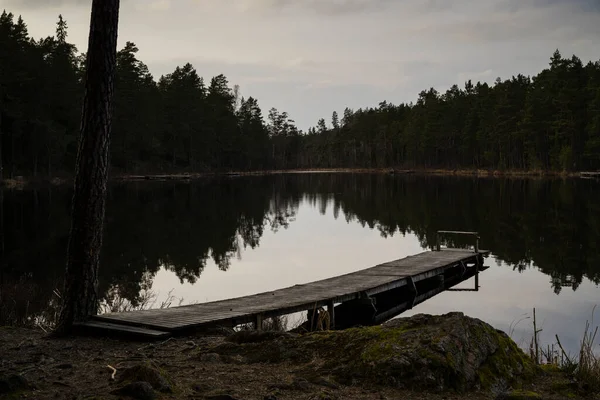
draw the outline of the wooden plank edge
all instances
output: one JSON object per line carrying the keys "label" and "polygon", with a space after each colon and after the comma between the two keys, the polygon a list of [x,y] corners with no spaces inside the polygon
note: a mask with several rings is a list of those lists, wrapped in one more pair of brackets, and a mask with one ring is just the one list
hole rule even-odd
{"label": "wooden plank edge", "polygon": [[155,340],[163,340],[172,336],[172,333],[164,330],[148,329],[147,328],[121,324],[115,324],[110,322],[90,320],[86,322],[74,324],[75,334],[95,336],[106,336],[106,334],[116,335],[120,337],[132,339]]}

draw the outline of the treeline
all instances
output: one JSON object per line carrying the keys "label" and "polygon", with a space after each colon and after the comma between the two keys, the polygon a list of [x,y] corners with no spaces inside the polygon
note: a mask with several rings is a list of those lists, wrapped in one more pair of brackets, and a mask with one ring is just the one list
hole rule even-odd
{"label": "treeline", "polygon": [[584,65],[578,57],[563,58],[558,50],[551,56],[549,68],[533,77],[519,75],[508,80],[497,79],[494,84],[465,82],[464,90],[455,85],[442,94],[432,88],[421,92],[416,103],[395,105],[385,102],[380,103],[378,108],[359,109],[355,112],[347,108],[340,123],[337,113],[332,114],[331,129],[322,118],[316,128],[311,128],[305,142],[302,161],[311,166],[351,166],[372,167],[403,166],[433,168],[458,168],[544,170],[583,170],[600,168],[600,61]]}
{"label": "treeline", "polygon": [[[273,166],[273,156],[278,149],[276,137],[281,133],[297,134],[297,130],[286,114],[272,110],[268,116],[278,131],[269,131],[256,99],[239,97],[239,87],[231,88],[225,76],[219,74],[206,83],[190,63],[155,81],[145,64],[135,57],[138,50],[135,44],[128,42],[118,53],[111,151],[113,168],[123,171],[154,170],[262,169]],[[24,20],[4,11],[0,18],[0,100],[1,104],[0,141],[2,159],[0,165],[4,166],[5,177],[20,175],[52,175],[61,171],[72,172],[76,155],[83,84],[85,54],[79,54],[76,47],[67,41],[67,24],[60,16],[54,36],[36,40],[30,37]]]}
{"label": "treeline", "polygon": [[[315,127],[302,132],[288,114],[273,108],[264,114],[255,98],[242,96],[238,86],[232,87],[223,74],[205,81],[189,63],[155,80],[144,63],[137,58],[138,48],[129,41],[118,53],[118,61],[111,151],[113,172],[204,171],[279,169],[317,167],[381,167],[582,170],[600,169],[600,61],[584,65],[578,57],[563,58],[558,51],[552,56],[549,67],[534,77],[519,76],[503,81],[499,79],[493,84],[467,82],[462,90],[456,85],[442,94],[432,88],[420,93],[416,103],[395,105],[383,101],[378,107],[355,110],[346,109],[341,116],[334,111],[330,125],[322,118]],[[30,38],[25,22],[4,11],[0,17],[0,178],[19,176],[52,176],[73,171],[76,154],[85,57],[67,39],[67,23],[59,16],[55,35],[40,39]]]}

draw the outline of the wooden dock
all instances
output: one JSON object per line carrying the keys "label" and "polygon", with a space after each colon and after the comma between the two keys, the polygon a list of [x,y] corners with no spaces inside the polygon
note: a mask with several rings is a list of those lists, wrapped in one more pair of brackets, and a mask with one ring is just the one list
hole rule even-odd
{"label": "wooden dock", "polygon": [[[263,319],[304,311],[309,311],[326,306],[335,324],[335,303],[347,306],[353,301],[362,301],[380,296],[380,303],[398,301],[398,289],[414,295],[413,301],[419,298],[418,288],[427,282],[435,280],[443,282],[445,274],[464,275],[467,270],[471,271],[470,277],[476,275],[483,269],[483,257],[489,255],[488,251],[476,251],[460,249],[443,249],[436,251],[429,251],[340,276],[253,295],[218,301],[161,309],[112,313],[95,316],[88,322],[79,326],[84,330],[101,331],[128,334],[150,338],[161,338],[177,334],[189,333],[200,328],[219,326],[233,327],[240,324],[253,322],[260,329]],[[388,310],[380,313],[372,320],[380,320],[392,312]],[[393,303],[390,309],[398,309]]]}
{"label": "wooden dock", "polygon": [[581,178],[586,179],[600,179],[600,172],[596,171],[587,171],[583,172],[580,172],[579,174]]}

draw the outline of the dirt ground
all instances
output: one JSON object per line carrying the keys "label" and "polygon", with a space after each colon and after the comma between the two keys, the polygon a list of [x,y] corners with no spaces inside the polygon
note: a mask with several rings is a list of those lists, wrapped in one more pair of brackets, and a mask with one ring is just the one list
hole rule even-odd
{"label": "dirt ground", "polygon": [[[433,400],[474,399],[493,399],[498,397],[491,393],[423,393],[382,387],[342,386],[328,379],[316,380],[312,378],[305,379],[297,365],[287,364],[228,364],[199,353],[224,341],[223,336],[200,336],[170,339],[162,342],[139,342],[91,337],[81,337],[50,339],[43,332],[19,328],[0,327],[0,398],[13,399],[117,399],[130,397],[112,393],[126,384],[120,381],[127,368],[139,365],[153,365],[160,369],[172,384],[172,393],[158,394],[158,399],[256,399],[265,400],[288,399],[350,399],[380,400],[385,399],[429,399]],[[543,399],[563,399],[566,395],[553,392],[555,377],[547,376],[525,389],[541,393]],[[18,389],[7,394],[6,380],[7,376],[21,376],[17,382]]]}

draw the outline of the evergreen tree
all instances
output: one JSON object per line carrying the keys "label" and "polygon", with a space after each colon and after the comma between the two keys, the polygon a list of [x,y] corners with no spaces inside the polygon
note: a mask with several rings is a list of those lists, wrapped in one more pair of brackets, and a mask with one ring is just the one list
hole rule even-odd
{"label": "evergreen tree", "polygon": [[340,126],[338,114],[336,111],[333,111],[332,116],[332,128],[336,130],[340,128]]}
{"label": "evergreen tree", "polygon": [[[384,100],[376,106],[353,110],[345,107],[341,120],[337,112],[331,113],[331,127],[322,118],[303,135],[287,112],[271,108],[265,120],[255,97],[242,98],[239,86],[230,84],[224,75],[213,76],[208,85],[192,65],[187,63],[155,81],[145,64],[137,58],[138,47],[128,41],[118,52],[115,91],[114,138],[111,162],[118,173],[222,171],[226,170],[351,167],[469,168],[568,171],[600,169],[600,61],[584,64],[575,56],[566,59],[558,50],[551,56],[548,67],[535,76],[517,75],[505,80],[498,78],[494,84],[466,81],[463,89],[455,84],[442,94],[434,88],[420,91],[415,102],[395,105]],[[67,21],[59,14],[54,36],[33,40],[24,21],[5,10],[0,16],[0,179],[20,175],[49,177],[72,170],[75,162],[86,58],[69,41]]]}
{"label": "evergreen tree", "polygon": [[82,113],[81,134],[77,159],[76,175],[72,208],[72,221],[68,249],[64,296],[56,333],[68,333],[72,328],[74,323],[81,322],[98,313],[98,276],[102,239],[109,164],[109,153],[113,91],[116,66],[117,37],[119,9],[119,0],[93,0],[89,39],[89,56],[86,70],[85,91]]}

